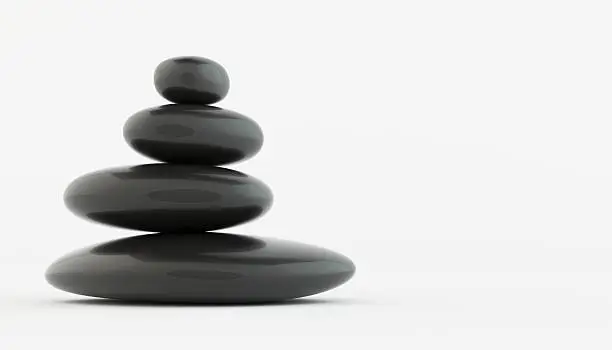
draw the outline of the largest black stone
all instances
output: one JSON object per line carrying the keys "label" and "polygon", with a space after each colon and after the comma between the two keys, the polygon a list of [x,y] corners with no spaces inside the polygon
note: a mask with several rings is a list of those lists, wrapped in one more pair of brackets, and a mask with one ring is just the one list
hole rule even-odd
{"label": "largest black stone", "polygon": [[299,243],[275,239],[250,237],[218,233],[184,234],[176,233],[143,235],[113,241],[80,250],[59,259],[48,268],[45,278],[55,287],[68,292],[88,296],[128,300],[166,302],[229,303],[265,302],[279,301],[321,293],[344,283],[354,274],[355,266],[347,257],[326,249]]}
{"label": "largest black stone", "polygon": [[98,222],[128,229],[156,232],[200,232],[225,228],[240,224],[256,218],[266,212],[272,204],[273,196],[270,190],[265,184],[253,177],[239,172],[223,168],[202,166],[166,164],[148,164],[136,166],[106,169],[81,176],[72,182],[65,191],[64,199],[67,206],[73,213]]}

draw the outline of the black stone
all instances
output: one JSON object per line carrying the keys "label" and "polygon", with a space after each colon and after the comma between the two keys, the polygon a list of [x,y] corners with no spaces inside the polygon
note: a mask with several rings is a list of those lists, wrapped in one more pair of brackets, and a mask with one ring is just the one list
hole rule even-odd
{"label": "black stone", "polygon": [[46,272],[46,279],[57,288],[74,294],[105,298],[158,302],[232,303],[272,302],[302,297],[323,292],[338,286],[350,279],[355,271],[355,266],[347,257],[326,249],[290,241],[218,233],[182,234],[178,233],[168,234],[162,233],[131,237],[97,245],[71,253],[52,264]]}
{"label": "black stone", "polygon": [[254,155],[261,149],[263,142],[263,134],[258,124],[250,118],[233,111],[209,106],[187,105],[167,105],[143,110],[130,117],[124,127],[124,137],[131,147],[140,153],[156,160],[172,163],[212,165],[222,165],[246,159]]}
{"label": "black stone", "polygon": [[149,164],[136,166],[106,169],[81,176],[72,182],[66,190],[64,196],[65,203],[70,210],[77,215],[98,222],[123,228],[153,232],[160,231],[200,232],[225,228],[244,223],[265,213],[272,204],[273,196],[269,188],[262,182],[251,176],[235,171],[223,168],[203,166],[166,164]]}
{"label": "black stone", "polygon": [[154,79],[155,86],[158,92],[165,98],[170,101],[175,103],[192,104],[210,104],[215,103],[221,100],[227,95],[229,88],[229,78],[225,69],[215,61],[200,57],[186,56],[168,59],[159,64],[155,70]]}

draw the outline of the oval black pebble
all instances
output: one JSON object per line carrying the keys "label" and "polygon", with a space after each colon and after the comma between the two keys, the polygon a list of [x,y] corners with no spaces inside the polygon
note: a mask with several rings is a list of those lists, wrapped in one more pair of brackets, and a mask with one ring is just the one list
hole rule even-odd
{"label": "oval black pebble", "polygon": [[251,220],[265,213],[272,204],[273,196],[269,188],[262,182],[251,176],[235,171],[223,168],[202,166],[166,164],[148,164],[138,166],[106,169],[81,176],[72,182],[65,191],[64,198],[67,207],[75,214],[101,223],[129,229],[155,232],[162,231],[200,232],[231,227]]}
{"label": "oval black pebble", "polygon": [[105,298],[159,302],[232,303],[267,302],[280,301],[321,293],[342,284],[351,278],[355,271],[355,266],[347,257],[326,249],[290,241],[217,233],[187,234],[166,234],[162,233],[131,237],[97,245],[77,251],[59,259],[48,268],[46,275],[48,282],[57,288],[74,294]]}
{"label": "oval black pebble", "polygon": [[154,79],[155,86],[157,90],[163,97],[172,102],[186,104],[210,104],[215,103],[221,100],[227,95],[229,88],[229,78],[225,69],[215,61],[200,57],[187,56],[168,59],[159,64],[155,70]]}
{"label": "oval black pebble", "polygon": [[186,105],[165,105],[143,110],[135,114],[128,119],[124,127],[124,137],[130,146],[140,153],[153,159],[171,163],[214,165],[222,165],[246,159],[254,155],[261,149],[263,142],[263,134],[258,124],[249,118],[231,110],[208,106]]}

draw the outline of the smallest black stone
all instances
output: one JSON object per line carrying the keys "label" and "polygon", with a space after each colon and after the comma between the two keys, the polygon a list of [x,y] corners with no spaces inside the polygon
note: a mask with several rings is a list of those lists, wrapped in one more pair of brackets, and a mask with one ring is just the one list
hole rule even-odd
{"label": "smallest black stone", "polygon": [[229,90],[229,78],[227,72],[221,65],[214,61],[203,57],[186,56],[167,59],[159,64],[155,70],[154,79],[156,90],[166,99],[171,102],[181,104],[201,104],[205,105],[218,102],[226,96]]}

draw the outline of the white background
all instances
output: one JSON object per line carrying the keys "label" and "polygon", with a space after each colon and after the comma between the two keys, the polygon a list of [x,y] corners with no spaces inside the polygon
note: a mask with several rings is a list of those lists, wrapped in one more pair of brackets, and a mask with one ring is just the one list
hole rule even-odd
{"label": "white background", "polygon": [[[606,349],[612,348],[612,45],[612,4],[608,1],[519,0],[507,1],[86,1],[8,0],[0,2],[0,42],[1,150],[0,349],[39,349],[60,345],[64,349],[204,349],[374,347],[405,349]],[[275,192],[275,205],[264,218],[224,231],[277,237],[329,247],[352,257],[359,270],[347,285],[303,302],[276,306],[230,307],[158,307],[84,302],[82,298],[55,290],[44,281],[44,270],[55,258],[83,246],[139,233],[93,224],[74,217],[62,204],[63,189],[76,176],[105,167],[151,162],[130,149],[121,137],[124,120],[140,109],[166,103],[154,92],[152,72],[161,59],[182,55],[201,55],[224,64],[233,83],[227,98],[217,105],[246,114],[259,122],[267,138],[260,155],[232,167],[263,179]]]}

